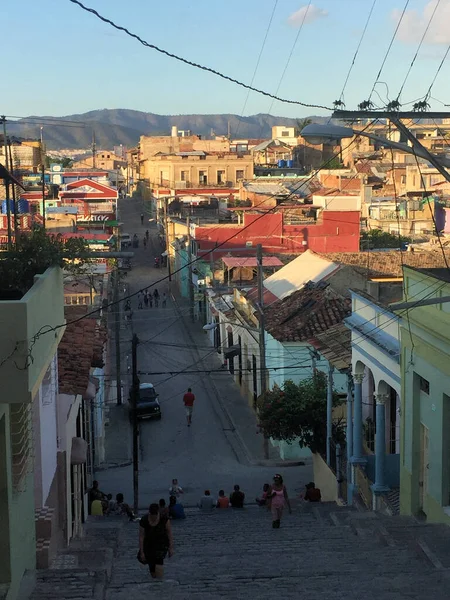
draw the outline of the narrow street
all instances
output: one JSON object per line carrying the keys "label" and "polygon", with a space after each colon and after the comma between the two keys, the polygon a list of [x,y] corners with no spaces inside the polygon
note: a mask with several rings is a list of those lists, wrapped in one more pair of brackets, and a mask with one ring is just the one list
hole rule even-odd
{"label": "narrow street", "polygon": [[[177,305],[172,299],[166,269],[154,268],[154,257],[161,253],[156,224],[145,217],[144,226],[140,222],[140,215],[143,210],[141,202],[127,198],[121,202],[120,218],[124,225],[122,231],[139,236],[139,248],[134,250],[133,268],[126,277],[130,294],[153,283],[152,292],[156,286],[161,297],[164,291],[168,295],[167,307],[138,309],[137,295],[132,298],[132,326],[121,329],[122,380],[130,379],[125,370],[131,365],[131,336],[134,331],[139,337],[138,356],[138,369],[141,382],[152,382],[159,393],[162,415],[161,421],[143,421],[140,426],[140,487],[139,506],[144,509],[151,502],[167,496],[172,478],[177,478],[185,491],[183,502],[188,505],[196,504],[204,489],[210,489],[215,496],[222,487],[228,494],[237,482],[252,503],[265,481],[270,481],[277,470],[281,470],[292,493],[303,488],[312,475],[310,467],[289,467],[251,466],[245,459],[245,452],[227,415],[217,398],[210,377],[205,373],[175,374],[184,370],[203,370],[202,359],[215,354],[204,335],[204,345],[194,347],[185,322],[189,322],[189,312],[184,304]],[[132,469],[130,465],[101,471],[97,474],[102,490],[115,494],[122,491],[128,501],[132,502]],[[182,398],[189,386],[196,396],[192,427],[188,428]],[[130,426],[128,419],[123,418],[124,437],[118,436],[118,443],[122,444],[129,434]],[[150,231],[150,245],[145,249],[142,242],[146,229]],[[220,377],[230,378],[225,374]]]}

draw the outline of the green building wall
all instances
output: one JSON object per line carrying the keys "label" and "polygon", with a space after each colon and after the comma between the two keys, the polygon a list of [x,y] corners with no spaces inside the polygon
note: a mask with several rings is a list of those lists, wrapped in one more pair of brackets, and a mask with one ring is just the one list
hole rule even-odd
{"label": "green building wall", "polygon": [[[418,515],[422,510],[429,522],[450,522],[450,303],[416,307],[408,311],[408,319],[403,316],[401,335],[402,348],[401,359],[402,393],[400,483],[400,512],[404,515]],[[409,294],[408,300],[416,302],[422,293],[423,298],[450,296],[450,284],[414,269],[405,268],[405,284]],[[428,457],[426,461],[427,484],[424,488],[423,499],[421,504],[422,425],[428,429]],[[421,378],[429,383],[428,394],[425,388]]]}

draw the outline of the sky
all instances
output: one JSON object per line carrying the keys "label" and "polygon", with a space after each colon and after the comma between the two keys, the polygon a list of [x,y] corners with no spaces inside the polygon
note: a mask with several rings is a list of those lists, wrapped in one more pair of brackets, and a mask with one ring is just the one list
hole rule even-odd
{"label": "sky", "polygon": [[[251,92],[248,97],[245,89],[155,52],[66,0],[24,0],[8,3],[8,11],[2,11],[2,47],[11,49],[7,57],[3,51],[0,113],[10,116],[44,115],[63,116],[104,108],[125,108],[161,114],[232,113],[242,115],[265,113],[288,117],[327,115],[327,111],[285,104]],[[308,0],[172,0],[165,2],[142,0],[82,0],[89,6],[153,44],[247,83],[272,93],[306,103],[330,106],[339,97],[372,4],[374,0],[314,0],[308,8]],[[346,108],[355,110],[358,103],[368,98],[406,0],[377,0],[344,94]],[[411,0],[396,37],[373,96],[374,103],[381,106],[397,96],[437,0]],[[450,41],[450,0],[441,0],[404,88],[400,101],[405,103],[424,96]],[[443,103],[450,102],[450,53],[432,90],[432,108],[444,111]],[[255,68],[266,32],[267,37],[256,74]],[[272,24],[267,28],[273,11]]]}

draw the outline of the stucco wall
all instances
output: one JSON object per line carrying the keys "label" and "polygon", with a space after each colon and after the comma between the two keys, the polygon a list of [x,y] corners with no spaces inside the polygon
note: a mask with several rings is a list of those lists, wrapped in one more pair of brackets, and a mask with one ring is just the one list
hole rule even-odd
{"label": "stucco wall", "polygon": [[321,490],[322,501],[327,502],[337,502],[338,498],[336,476],[319,454],[312,454],[313,465],[314,481],[317,488]]}
{"label": "stucco wall", "polygon": [[[0,378],[2,385],[2,400],[9,402],[30,402],[32,397],[37,393],[43,377],[64,332],[64,326],[54,332],[43,334],[44,329],[64,324],[64,301],[62,271],[58,268],[52,268],[35,278],[35,282],[31,289],[19,301],[0,301],[0,357],[8,356],[14,351],[14,360],[5,361],[0,367]],[[30,349],[33,358],[32,362],[29,355]],[[35,337],[38,332],[42,334],[37,338]],[[22,368],[17,368],[15,362]]]}
{"label": "stucco wall", "polygon": [[[409,324],[403,323],[401,334],[402,348],[402,431],[400,480],[401,484],[401,513],[406,514],[416,514],[421,508],[431,521],[449,521],[444,509],[450,504],[450,394],[450,318],[448,303],[419,307],[409,312]],[[405,283],[408,290],[415,286],[417,294],[429,297],[450,296],[450,284],[405,268]],[[428,452],[424,451],[422,432],[428,433]],[[421,500],[420,489],[423,489],[423,504]],[[424,472],[422,467],[426,462],[427,467]],[[423,380],[429,383],[428,390]]]}

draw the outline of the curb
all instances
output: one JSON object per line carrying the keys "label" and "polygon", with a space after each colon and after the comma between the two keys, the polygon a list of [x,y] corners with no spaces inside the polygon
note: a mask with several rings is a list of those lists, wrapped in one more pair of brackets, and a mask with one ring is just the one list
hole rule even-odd
{"label": "curb", "polygon": [[96,472],[98,471],[102,471],[129,466],[132,464],[132,460],[129,460],[118,463],[111,463],[103,464],[99,466],[95,467],[94,471]]}

